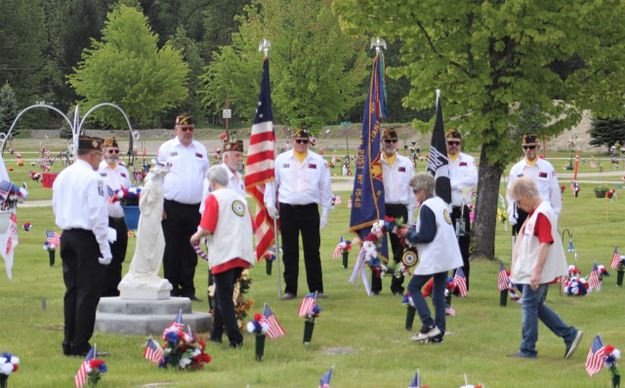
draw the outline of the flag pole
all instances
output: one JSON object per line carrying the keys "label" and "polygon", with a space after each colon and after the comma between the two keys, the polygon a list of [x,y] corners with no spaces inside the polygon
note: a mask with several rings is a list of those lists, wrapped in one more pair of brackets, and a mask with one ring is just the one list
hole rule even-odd
{"label": "flag pole", "polygon": [[[281,298],[281,283],[280,278],[281,274],[280,265],[279,235],[279,232],[277,222],[277,218],[273,219],[274,225],[274,234],[275,248],[277,271],[277,282],[278,298]],[[271,46],[271,42],[263,37],[259,45],[259,51],[263,52],[266,60],[268,57],[269,50]],[[275,202],[277,205],[277,197]],[[275,144],[274,146],[274,152],[275,150]]]}

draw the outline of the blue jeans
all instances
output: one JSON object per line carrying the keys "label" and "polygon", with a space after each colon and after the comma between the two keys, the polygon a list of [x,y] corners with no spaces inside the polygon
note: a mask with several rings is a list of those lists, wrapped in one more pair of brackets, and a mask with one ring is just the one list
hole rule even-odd
{"label": "blue jeans", "polygon": [[[415,307],[424,326],[430,326],[435,323],[441,332],[445,333],[445,299],[444,295],[447,278],[447,271],[429,275],[413,275],[413,276],[407,287],[413,301]],[[432,276],[434,278],[432,292],[432,300],[435,312],[435,319],[431,319],[431,314],[421,290],[424,285]]]}
{"label": "blue jeans", "polygon": [[522,325],[522,338],[520,346],[520,352],[530,355],[536,356],[535,344],[538,338],[538,319],[550,329],[553,333],[562,338],[566,344],[572,343],[575,338],[577,331],[574,327],[566,325],[562,320],[555,312],[545,305],[545,301],[548,289],[548,284],[542,284],[534,291],[529,284],[518,285],[522,288],[522,298],[521,300],[523,312]]}

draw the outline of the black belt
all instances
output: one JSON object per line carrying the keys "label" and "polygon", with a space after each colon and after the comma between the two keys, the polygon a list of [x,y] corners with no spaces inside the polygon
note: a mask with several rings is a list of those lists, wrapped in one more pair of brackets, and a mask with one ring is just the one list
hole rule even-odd
{"label": "black belt", "polygon": [[192,204],[187,204],[179,202],[174,200],[164,199],[165,204],[166,203],[170,203],[178,206],[189,207],[196,207],[200,205],[200,203]]}
{"label": "black belt", "polygon": [[124,217],[114,218],[116,217],[110,217],[109,215],[108,220],[109,218],[109,223],[113,223],[120,224],[125,222],[125,221]]}
{"label": "black belt", "polygon": [[312,207],[312,206],[316,207],[317,205],[318,204],[314,203],[299,205],[293,205],[285,203],[280,202],[280,207],[287,208],[301,208]]}
{"label": "black belt", "polygon": [[92,234],[94,233],[90,230],[85,229],[81,228],[70,228],[62,230],[64,234],[66,232],[71,233],[88,233]]}

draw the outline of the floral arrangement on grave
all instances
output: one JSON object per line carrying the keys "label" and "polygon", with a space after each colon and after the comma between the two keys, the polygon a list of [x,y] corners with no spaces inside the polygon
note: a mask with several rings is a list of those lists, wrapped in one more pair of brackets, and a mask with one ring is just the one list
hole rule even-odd
{"label": "floral arrangement on grave", "polygon": [[573,276],[564,282],[562,286],[565,294],[571,296],[584,296],[588,294],[589,288],[589,284],[586,279],[580,276]]}
{"label": "floral arrangement on grave", "polygon": [[272,274],[272,269],[273,263],[276,259],[276,255],[275,250],[271,249],[266,251],[263,255],[263,259],[265,260],[266,266],[266,272],[267,276]]}
{"label": "floral arrangement on grave", "polygon": [[605,357],[604,360],[604,367],[609,369],[611,374],[612,382],[613,387],[620,387],[620,374],[617,368],[616,364],[620,356],[620,351],[612,345],[606,345],[604,349],[604,353]]}
{"label": "floral arrangement on grave", "polygon": [[162,337],[165,342],[162,347],[163,349],[163,357],[158,367],[164,368],[171,367],[178,370],[195,370],[203,368],[205,364],[209,363],[212,359],[210,355],[205,352],[205,341],[196,337],[191,330],[189,325],[185,331],[180,313],[179,317],[164,330]]}
{"label": "floral arrangement on grave", "polygon": [[0,211],[7,211],[15,209],[17,206],[18,202],[22,202],[28,198],[28,192],[25,186],[19,187],[9,181],[4,180],[0,182]]}
{"label": "floral arrangement on grave", "polygon": [[623,278],[625,274],[625,256],[620,256],[620,260],[616,266],[617,274],[617,286],[622,286],[623,282]]}
{"label": "floral arrangement on grave", "polygon": [[89,387],[96,387],[98,383],[102,378],[102,375],[108,371],[107,365],[105,361],[101,359],[94,358],[86,361],[86,367],[87,383]]}
{"label": "floral arrangement on grave", "polygon": [[19,367],[20,358],[13,354],[7,352],[3,352],[0,356],[0,387],[5,388],[8,386],[8,380],[9,376],[17,371]]}
{"label": "floral arrangement on grave", "polygon": [[259,313],[255,313],[253,319],[247,323],[246,328],[248,332],[255,335],[256,342],[255,343],[255,356],[257,361],[263,361],[264,353],[266,334],[269,329],[269,326],[266,321],[263,320],[263,315]]}
{"label": "floral arrangement on grave", "polygon": [[303,337],[303,342],[305,346],[309,346],[311,342],[314,329],[315,323],[316,318],[320,315],[321,309],[319,305],[316,302],[317,292],[309,294],[304,297],[300,306],[299,316],[305,318],[305,323]]}
{"label": "floral arrangement on grave", "polygon": [[352,246],[351,242],[349,240],[345,240],[341,235],[340,239],[333,253],[333,258],[336,259],[340,256],[342,256],[342,265],[346,270],[348,266],[348,262],[349,254],[351,252]]}

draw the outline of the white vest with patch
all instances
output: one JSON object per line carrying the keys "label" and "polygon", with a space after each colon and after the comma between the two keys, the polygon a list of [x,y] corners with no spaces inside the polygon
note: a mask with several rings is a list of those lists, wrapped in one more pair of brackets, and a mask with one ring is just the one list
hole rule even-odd
{"label": "white vest with patch", "polygon": [[[463,265],[462,257],[452,223],[449,211],[449,205],[438,197],[433,197],[423,202],[421,206],[425,206],[432,210],[435,216],[437,230],[434,239],[429,243],[417,244],[417,248],[419,256],[419,263],[414,272],[415,275],[426,275],[440,273],[460,267]],[[420,216],[416,225],[417,231],[420,230],[421,224]]]}
{"label": "white vest with patch", "polygon": [[254,264],[253,241],[251,219],[246,200],[232,190],[227,188],[223,188],[210,193],[217,199],[218,207],[218,218],[216,228],[214,233],[208,236],[206,240],[208,249],[209,268],[223,264],[235,258],[239,258],[248,262],[252,265]]}
{"label": "white vest with patch", "polygon": [[540,284],[548,283],[552,281],[557,277],[561,276],[567,273],[568,267],[560,235],[557,228],[557,218],[547,200],[543,200],[533,213],[527,220],[522,234],[519,235],[520,240],[518,248],[519,252],[511,272],[511,278],[512,282],[522,284],[529,284],[531,279],[532,274],[537,261],[540,247],[540,242],[534,233],[535,226],[538,214],[542,214],[547,217],[551,225],[551,231],[553,242],[547,251],[547,255],[540,279]]}

